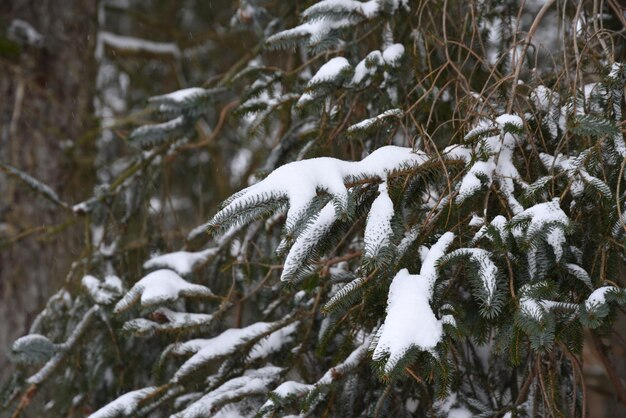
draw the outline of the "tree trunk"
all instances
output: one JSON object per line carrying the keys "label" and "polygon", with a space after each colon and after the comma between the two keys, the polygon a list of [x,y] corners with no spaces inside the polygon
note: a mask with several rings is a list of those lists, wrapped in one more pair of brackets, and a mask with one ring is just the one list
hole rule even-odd
{"label": "tree trunk", "polygon": [[[64,201],[73,202],[88,196],[93,187],[93,131],[97,126],[93,114],[94,74],[95,65],[94,52],[97,25],[95,0],[13,0],[0,2],[0,142],[0,160],[26,172],[50,186]],[[73,220],[72,214],[37,195],[22,183],[0,173],[0,381],[11,372],[5,354],[15,338],[26,333],[33,318],[43,307],[48,297],[59,288],[73,260],[82,247],[81,230],[78,223],[53,233],[52,226]],[[41,34],[41,40],[31,34],[30,42],[24,21]]]}

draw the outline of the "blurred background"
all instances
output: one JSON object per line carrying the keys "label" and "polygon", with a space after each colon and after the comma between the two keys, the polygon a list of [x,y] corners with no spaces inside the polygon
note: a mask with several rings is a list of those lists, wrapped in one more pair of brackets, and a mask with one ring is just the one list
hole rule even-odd
{"label": "blurred background", "polygon": [[[0,0],[0,160],[20,169],[50,186],[63,201],[73,204],[87,199],[98,185],[108,184],[117,173],[127,152],[125,139],[133,128],[148,121],[145,108],[148,97],[192,86],[197,86],[226,75],[257,46],[254,28],[231,21],[238,9],[237,1],[172,1]],[[22,184],[0,173],[0,381],[12,373],[6,353],[14,339],[26,333],[34,317],[65,280],[73,262],[85,249],[85,231],[70,213],[40,197]],[[167,183],[168,197],[156,195],[149,202],[154,228],[167,228],[169,244],[174,247],[189,228],[203,222],[219,202],[237,188],[246,173],[241,171],[237,176],[226,176],[229,161],[235,156],[237,140],[221,142],[219,147],[208,145],[201,151],[180,160],[185,164],[170,164],[157,181]],[[158,235],[158,230],[136,234],[137,248],[147,234]],[[245,152],[238,160],[251,160]],[[211,135],[210,128],[206,125],[204,135]],[[219,118],[219,109],[212,116]]]}

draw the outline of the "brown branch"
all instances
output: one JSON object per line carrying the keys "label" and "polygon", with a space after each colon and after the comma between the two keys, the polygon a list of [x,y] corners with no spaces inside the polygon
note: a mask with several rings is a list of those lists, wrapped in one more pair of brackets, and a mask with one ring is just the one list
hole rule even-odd
{"label": "brown branch", "polygon": [[517,406],[523,403],[527,398],[531,384],[535,377],[537,369],[532,366],[521,388],[517,398],[514,405]]}
{"label": "brown branch", "polygon": [[423,383],[423,379],[421,377],[417,376],[413,370],[408,367],[406,367],[405,370],[417,383]]}
{"label": "brown branch", "polygon": [[556,0],[547,0],[537,14],[527,34],[522,51],[515,64],[515,68],[509,101],[507,108],[507,113],[511,113],[513,106],[517,87],[522,65],[532,38],[539,26],[539,24],[548,10]]}
{"label": "brown branch", "polygon": [[240,102],[236,100],[225,105],[222,109],[219,117],[218,122],[210,136],[203,140],[195,143],[186,145],[181,147],[181,149],[194,149],[209,145],[211,144],[220,133],[224,125],[228,115]]}
{"label": "brown branch", "polygon": [[596,334],[592,334],[592,338],[596,352],[602,363],[605,369],[608,376],[612,383],[617,397],[620,402],[624,405],[626,405],[626,391],[620,378],[616,373],[613,365],[608,357],[605,352],[605,348],[602,343],[600,339]]}

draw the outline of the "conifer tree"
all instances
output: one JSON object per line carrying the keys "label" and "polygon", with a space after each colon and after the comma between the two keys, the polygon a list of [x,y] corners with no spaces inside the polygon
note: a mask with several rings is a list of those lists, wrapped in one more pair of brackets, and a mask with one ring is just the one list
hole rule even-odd
{"label": "conifer tree", "polygon": [[[623,118],[626,71],[624,64],[623,15],[611,4],[537,2],[485,1],[332,0],[285,2],[239,1],[229,30],[251,29],[259,44],[221,78],[148,99],[150,123],[135,127],[126,139],[134,151],[114,162],[125,168],[81,203],[65,203],[44,183],[2,162],[2,170],[84,221],[89,234],[88,250],[71,266],[64,289],[53,295],[26,335],[10,348],[19,370],[3,389],[3,406],[14,415],[69,416],[74,410],[94,418],[133,417],[243,417],[588,416],[587,396],[581,361],[583,344],[594,343],[600,352],[626,302],[623,285],[626,256],[626,149]],[[188,230],[178,248],[164,248],[163,237],[172,224],[152,217],[149,202],[167,159],[184,168],[205,145],[235,148],[227,157],[244,183],[200,224]],[[607,355],[602,354],[619,400],[626,404],[626,392]],[[151,230],[147,242],[134,243],[138,228]],[[206,124],[216,133],[208,139],[202,133]]]}

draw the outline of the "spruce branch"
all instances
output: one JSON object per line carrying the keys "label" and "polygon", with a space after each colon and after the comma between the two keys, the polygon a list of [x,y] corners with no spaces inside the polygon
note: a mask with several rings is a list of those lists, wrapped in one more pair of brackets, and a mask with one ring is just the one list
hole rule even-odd
{"label": "spruce branch", "polygon": [[28,386],[25,392],[22,396],[18,404],[11,417],[18,418],[24,410],[30,403],[40,388],[54,373],[65,359],[69,352],[74,349],[77,344],[84,333],[88,331],[89,327],[99,313],[100,309],[98,305],[94,305],[87,311],[81,320],[76,326],[66,341],[60,345],[59,351],[36,373],[29,377],[26,381]]}

